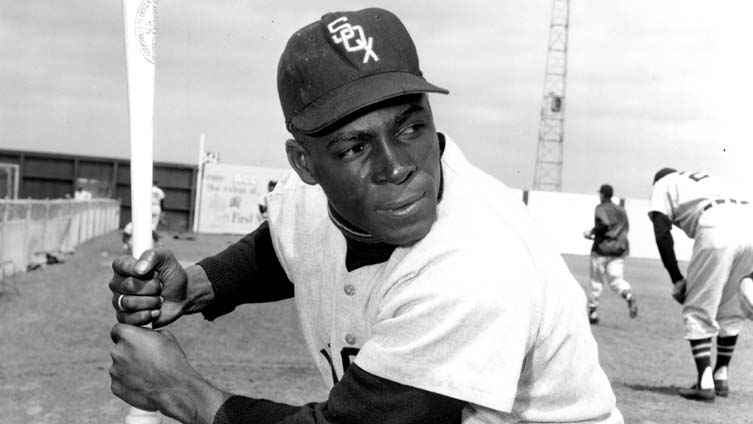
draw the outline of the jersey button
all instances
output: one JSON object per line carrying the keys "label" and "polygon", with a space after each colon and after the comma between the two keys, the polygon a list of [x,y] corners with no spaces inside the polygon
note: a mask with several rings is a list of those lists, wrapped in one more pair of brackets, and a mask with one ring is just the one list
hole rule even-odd
{"label": "jersey button", "polygon": [[349,333],[345,335],[345,340],[347,344],[351,345],[355,345],[357,339],[355,336],[355,335]]}
{"label": "jersey button", "polygon": [[344,291],[347,296],[352,296],[354,295],[356,290],[354,285],[350,284],[348,284],[344,286]]}

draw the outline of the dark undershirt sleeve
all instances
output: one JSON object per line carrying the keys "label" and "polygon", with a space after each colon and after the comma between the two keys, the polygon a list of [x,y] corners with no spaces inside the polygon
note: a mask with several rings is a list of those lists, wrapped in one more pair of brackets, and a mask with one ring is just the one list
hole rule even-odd
{"label": "dark undershirt sleeve", "polygon": [[648,214],[653,223],[655,238],[662,262],[669,274],[673,284],[684,278],[679,269],[674,250],[674,242],[671,233],[672,223],[666,215],[655,211]]}
{"label": "dark undershirt sleeve", "polygon": [[234,310],[236,306],[247,303],[259,303],[276,301],[294,297],[293,285],[289,280],[280,264],[273,247],[268,222],[264,221],[258,228],[218,254],[201,260],[197,264],[204,269],[214,289],[214,299],[201,311],[205,318],[211,320]]}
{"label": "dark undershirt sleeve", "polygon": [[214,424],[258,423],[309,424],[351,423],[368,424],[392,423],[397,424],[453,424],[461,422],[463,409],[467,402],[397,383],[374,375],[352,364],[348,369],[340,382],[334,385],[327,401],[319,403],[311,403],[301,406],[295,406],[241,396],[233,396],[226,400],[215,415]]}

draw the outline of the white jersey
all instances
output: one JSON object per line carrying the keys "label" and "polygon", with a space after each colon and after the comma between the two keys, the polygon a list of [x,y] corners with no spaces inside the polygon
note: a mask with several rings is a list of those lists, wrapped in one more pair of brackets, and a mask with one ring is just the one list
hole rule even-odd
{"label": "white jersey", "polygon": [[161,209],[161,202],[165,197],[164,191],[160,188],[156,186],[152,186],[152,209],[159,208]]}
{"label": "white jersey", "polygon": [[91,200],[92,198],[92,193],[86,190],[76,190],[74,193],[74,200]]}
{"label": "white jersey", "polygon": [[442,159],[444,188],[435,223],[427,236],[410,247],[398,247],[386,262],[346,271],[346,240],[328,216],[326,197],[319,186],[305,185],[293,172],[282,179],[268,199],[270,231],[278,259],[295,287],[295,298],[305,338],[324,380],[330,387],[341,378],[349,364],[354,363],[366,371],[389,380],[469,402],[463,414],[463,423],[559,422],[622,423],[609,382],[598,361],[597,346],[587,321],[584,294],[561,258],[541,235],[523,204],[508,188],[468,163],[456,145],[448,139]]}
{"label": "white jersey", "polygon": [[698,226],[699,219],[708,205],[717,200],[732,200],[736,202],[749,201],[745,198],[740,198],[739,193],[730,183],[719,177],[700,171],[683,171],[669,174],[655,182],[652,191],[649,204],[649,211],[659,212],[667,216],[671,222],[684,231],[688,237],[695,238]]}

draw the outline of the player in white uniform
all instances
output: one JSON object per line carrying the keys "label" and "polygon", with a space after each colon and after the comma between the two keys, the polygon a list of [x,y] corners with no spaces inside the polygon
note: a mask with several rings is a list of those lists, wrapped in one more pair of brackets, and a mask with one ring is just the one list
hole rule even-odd
{"label": "player in white uniform", "polygon": [[394,15],[382,9],[336,12],[298,31],[289,42],[278,69],[278,87],[287,125],[295,138],[285,144],[293,171],[282,179],[268,198],[268,219],[257,230],[219,254],[184,270],[168,251],[147,251],[138,262],[126,257],[116,260],[110,286],[119,322],[163,326],[188,313],[202,312],[208,320],[228,312],[240,304],[294,297],[306,342],[330,391],[328,401],[297,407],[231,394],[215,388],[189,366],[176,341],[170,335],[123,324],[113,327],[112,392],[132,404],[190,422],[392,423],[623,423],[608,380],[599,364],[596,344],[584,313],[585,296],[560,257],[538,230],[522,202],[500,183],[470,164],[451,140],[436,131],[427,92],[447,93],[421,78],[415,49],[404,27]]}
{"label": "player in white uniform", "polygon": [[156,181],[153,181],[152,189],[152,230],[156,231],[162,215],[163,205],[165,197],[164,191],[158,186]]}
{"label": "player in white uniform", "polygon": [[[685,398],[710,402],[715,400],[715,395],[728,396],[728,367],[745,316],[741,307],[740,282],[753,268],[753,210],[746,198],[727,181],[700,171],[677,171],[671,168],[664,168],[656,173],[649,208],[649,216],[653,222],[656,240],[663,263],[674,285],[673,297],[681,304],[685,330],[685,339],[689,340],[698,373],[697,383],[688,389],[681,389],[679,394]],[[670,231],[673,224],[683,230],[695,243],[685,279],[679,270],[673,248],[673,241]],[[717,355],[713,372],[711,366],[712,337],[716,337]]]}

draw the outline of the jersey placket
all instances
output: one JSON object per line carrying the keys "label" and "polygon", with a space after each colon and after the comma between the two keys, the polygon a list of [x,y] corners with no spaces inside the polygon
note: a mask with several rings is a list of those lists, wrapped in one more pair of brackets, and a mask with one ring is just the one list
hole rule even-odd
{"label": "jersey placket", "polygon": [[332,339],[332,346],[337,349],[332,353],[340,360],[336,361],[340,378],[354,359],[366,340],[370,336],[369,319],[366,315],[369,292],[380,265],[371,265],[345,274],[338,284],[333,318],[336,326]]}

